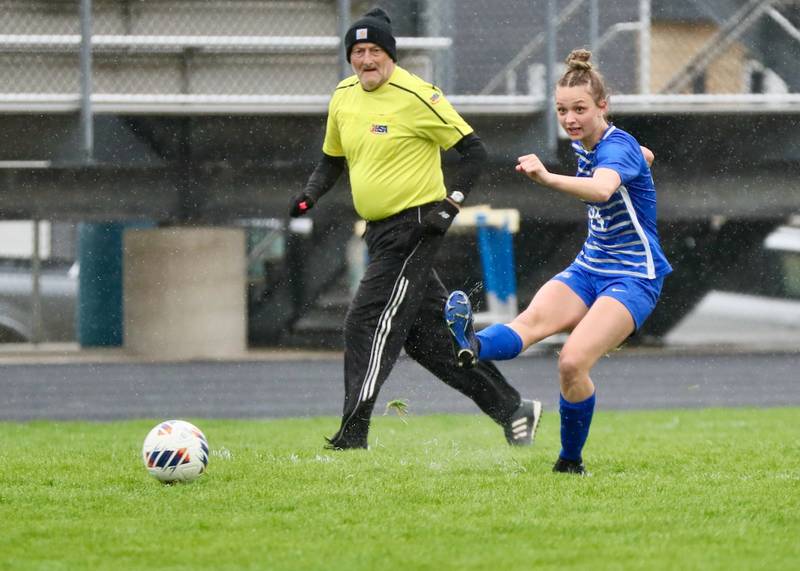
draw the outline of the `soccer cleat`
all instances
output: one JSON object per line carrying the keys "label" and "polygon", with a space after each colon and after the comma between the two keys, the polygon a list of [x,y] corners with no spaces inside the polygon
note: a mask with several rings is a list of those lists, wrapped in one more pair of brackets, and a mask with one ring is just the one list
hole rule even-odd
{"label": "soccer cleat", "polygon": [[446,302],[444,312],[445,319],[452,338],[454,353],[458,366],[464,368],[473,368],[478,361],[479,346],[474,330],[472,308],[468,297],[465,292],[458,290],[451,293]]}
{"label": "soccer cleat", "polygon": [[338,451],[356,449],[370,449],[366,441],[348,442],[344,439],[335,436],[331,438],[325,437],[326,443],[323,449]]}
{"label": "soccer cleat", "polygon": [[582,459],[574,460],[569,460],[559,457],[553,467],[553,472],[585,475],[586,473]]}
{"label": "soccer cleat", "polygon": [[533,444],[536,432],[541,418],[542,406],[540,401],[523,399],[518,408],[504,426],[504,430],[507,441],[510,445],[519,446],[529,446]]}

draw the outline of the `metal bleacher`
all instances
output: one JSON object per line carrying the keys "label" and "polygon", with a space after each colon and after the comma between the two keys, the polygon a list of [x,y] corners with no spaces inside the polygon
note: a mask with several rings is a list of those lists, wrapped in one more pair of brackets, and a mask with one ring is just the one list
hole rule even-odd
{"label": "metal bleacher", "polygon": [[[324,114],[331,89],[341,76],[339,2],[332,0],[92,0],[92,108],[95,113],[165,113],[169,114],[258,113]],[[594,45],[601,57],[623,54],[608,67],[615,90],[615,113],[702,113],[728,109],[734,112],[797,112],[800,96],[794,88],[785,93],[757,93],[744,90],[695,92],[688,89],[727,48],[745,52],[738,42],[756,23],[770,20],[796,47],[800,41],[798,26],[784,16],[797,1],[781,0],[727,2],[741,7],[718,13],[707,37],[697,25],[684,30],[673,22],[689,16],[664,2],[629,0],[604,6],[605,18],[617,22],[600,29]],[[547,108],[541,80],[534,80],[534,69],[543,70],[547,26],[543,17],[534,21],[502,20],[507,33],[495,38],[480,15],[514,13],[525,3],[513,0],[495,6],[488,0],[462,0],[456,12],[452,0],[431,1],[414,4],[447,13],[436,26],[418,24],[419,37],[398,36],[398,50],[403,67],[441,85],[443,75],[461,74],[453,87],[444,85],[451,100],[465,113],[533,114]],[[80,74],[81,22],[77,0],[0,0],[0,73],[4,79],[0,91],[0,112],[74,112],[80,108]],[[587,38],[575,36],[587,14],[596,12],[599,0],[572,0],[560,3],[552,24],[563,44],[582,45]],[[352,3],[351,20],[371,4],[357,0]],[[679,55],[687,37],[698,43],[688,55]],[[740,62],[752,62],[762,49],[758,46]],[[478,32],[487,35],[481,42],[464,42]],[[624,85],[629,77],[638,78],[638,85]],[[458,20],[457,28],[443,24]],[[651,76],[668,82],[648,81]]]}
{"label": "metal bleacher", "polygon": [[[225,2],[178,0],[139,2],[100,0],[92,4],[92,107],[96,113],[323,113],[332,88],[340,78],[340,40],[337,30],[337,3],[329,0],[293,1],[261,1],[229,0]],[[4,79],[0,92],[0,112],[72,112],[80,108],[80,75],[79,56],[81,41],[78,2],[61,0],[6,0],[0,3],[4,13],[0,29],[0,74]],[[404,67],[424,78],[433,79],[432,52],[449,48],[453,40],[442,37],[398,37],[398,48]]]}

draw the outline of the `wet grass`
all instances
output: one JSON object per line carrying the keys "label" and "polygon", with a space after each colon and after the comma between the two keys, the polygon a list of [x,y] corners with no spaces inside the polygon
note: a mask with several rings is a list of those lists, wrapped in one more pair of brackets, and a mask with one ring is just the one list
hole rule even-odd
{"label": "wet grass", "polygon": [[546,414],[535,449],[508,449],[500,429],[483,416],[388,416],[375,418],[371,451],[324,452],[321,437],[334,431],[336,419],[233,421],[190,419],[206,432],[212,451],[208,473],[190,485],[164,486],[148,476],[139,457],[142,440],[156,420],[107,423],[0,423],[0,570],[150,569],[169,570],[285,569],[354,570],[391,569],[525,570],[542,569],[790,569],[800,560],[800,447],[798,429],[799,408],[597,413],[585,457],[591,477],[556,475],[549,471],[558,451],[558,417]]}

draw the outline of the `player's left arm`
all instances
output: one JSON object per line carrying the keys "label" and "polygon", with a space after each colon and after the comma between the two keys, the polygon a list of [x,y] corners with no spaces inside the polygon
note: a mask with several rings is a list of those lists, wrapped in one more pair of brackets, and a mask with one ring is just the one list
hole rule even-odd
{"label": "player's left arm", "polygon": [[461,138],[454,146],[457,152],[461,155],[455,177],[450,187],[450,193],[446,199],[459,207],[468,196],[482,172],[488,159],[488,153],[482,141],[473,131]]}
{"label": "player's left arm", "polygon": [[447,184],[449,192],[447,199],[454,207],[459,207],[468,196],[482,172],[488,159],[488,153],[483,143],[471,127],[453,107],[438,88],[432,86],[421,92],[419,98],[424,104],[415,107],[417,127],[422,136],[432,141],[445,151],[454,147],[461,157],[453,177]]}
{"label": "player's left arm", "polygon": [[479,137],[473,133],[469,133],[461,138],[454,146],[461,156],[454,182],[450,186],[450,193],[423,217],[421,231],[437,234],[444,234],[448,229],[458,213],[463,202],[479,176],[488,157],[486,150]]}

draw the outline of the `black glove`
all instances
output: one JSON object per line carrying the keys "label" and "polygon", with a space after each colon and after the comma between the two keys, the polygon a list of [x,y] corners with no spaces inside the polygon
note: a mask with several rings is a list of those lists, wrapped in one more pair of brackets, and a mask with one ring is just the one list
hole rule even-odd
{"label": "black glove", "polygon": [[442,235],[446,233],[460,209],[448,200],[442,200],[422,218],[422,229],[423,233],[435,234]]}
{"label": "black glove", "polygon": [[302,192],[295,195],[291,198],[289,213],[292,218],[296,218],[304,215],[313,207],[315,202],[313,198],[304,192]]}

